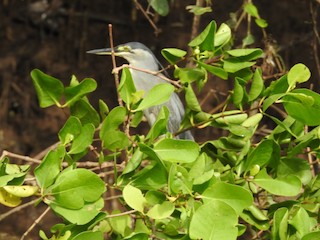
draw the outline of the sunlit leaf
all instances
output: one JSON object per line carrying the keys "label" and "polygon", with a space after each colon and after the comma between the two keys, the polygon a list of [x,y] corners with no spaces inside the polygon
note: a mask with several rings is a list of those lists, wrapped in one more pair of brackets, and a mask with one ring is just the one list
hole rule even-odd
{"label": "sunlit leaf", "polygon": [[203,32],[202,32],[188,44],[190,47],[194,47],[199,46],[200,50],[204,50],[213,51],[214,49],[214,41],[215,37],[216,25],[215,21],[211,21],[208,25]]}
{"label": "sunlit leaf", "polygon": [[256,175],[253,181],[262,188],[266,190],[272,194],[283,196],[296,196],[301,190],[301,182],[298,177],[297,177],[293,175],[289,175],[283,178],[278,178],[274,179],[270,177],[267,173],[265,169],[263,169]]}
{"label": "sunlit leaf", "polygon": [[62,96],[64,89],[64,87],[61,81],[55,78],[44,73],[38,69],[34,69],[31,73],[32,80],[37,93],[40,105],[43,108],[48,107],[54,105],[61,106],[59,102]]}
{"label": "sunlit leaf", "polygon": [[200,151],[198,144],[192,141],[181,140],[171,139],[164,139],[160,141],[154,146],[154,150],[159,157],[163,160],[166,161],[178,163],[189,163],[195,161],[199,154],[199,149]]}
{"label": "sunlit leaf", "polygon": [[202,193],[203,199],[205,204],[213,200],[219,200],[231,206],[238,214],[242,212],[244,208],[251,206],[253,202],[253,198],[251,193],[246,189],[242,187],[235,185],[230,184],[221,182],[217,182],[219,183],[214,184],[205,190],[203,194]]}
{"label": "sunlit leaf", "polygon": [[63,106],[70,106],[87,94],[94,91],[96,89],[97,85],[96,81],[94,79],[90,78],[85,78],[85,79],[75,86],[70,86],[65,88],[64,93],[65,94],[66,102]]}
{"label": "sunlit leaf", "polygon": [[221,201],[217,200],[213,200],[205,204],[204,204],[197,209],[192,217],[189,230],[190,232],[190,237],[193,239],[216,240],[233,240],[237,239],[237,235],[238,231],[236,225],[238,221],[237,215],[233,208],[227,204]]}
{"label": "sunlit leaf", "polygon": [[134,108],[134,112],[144,110],[152,106],[154,106],[162,104],[169,100],[169,99],[171,95],[174,91],[174,87],[172,85],[165,83],[161,84],[159,84],[152,88],[143,99],[139,105],[135,110]]}
{"label": "sunlit leaf", "polygon": [[137,210],[141,212],[144,212],[144,208],[146,203],[146,200],[141,191],[141,190],[135,187],[130,185],[126,185],[123,190],[123,197],[127,204],[133,209]]}
{"label": "sunlit leaf", "polygon": [[174,48],[165,48],[161,50],[161,53],[164,57],[170,64],[174,64],[178,61],[182,59],[187,53],[186,51],[180,49]]}
{"label": "sunlit leaf", "polygon": [[98,175],[86,169],[79,169],[64,171],[58,176],[51,190],[54,197],[53,203],[60,206],[64,208],[73,209],[78,209],[83,208],[86,203],[88,203],[97,201],[105,190],[105,185]]}

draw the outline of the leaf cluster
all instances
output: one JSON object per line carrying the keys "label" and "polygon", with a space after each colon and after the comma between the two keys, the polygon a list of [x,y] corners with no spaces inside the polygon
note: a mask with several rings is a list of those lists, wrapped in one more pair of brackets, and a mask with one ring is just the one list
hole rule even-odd
{"label": "leaf cluster", "polygon": [[[60,142],[57,148],[49,151],[34,171],[37,186],[25,186],[24,179],[31,166],[10,164],[8,158],[3,158],[0,163],[0,203],[13,207],[21,204],[21,198],[35,195],[63,219],[63,223],[53,226],[51,239],[102,239],[105,234],[114,239],[206,239],[228,240],[236,239],[245,233],[250,233],[261,239],[300,239],[307,240],[320,238],[318,221],[319,207],[320,179],[311,168],[308,158],[320,158],[320,95],[308,89],[296,87],[310,78],[310,72],[306,66],[300,63],[295,65],[285,74],[269,83],[265,82],[262,70],[257,63],[263,56],[263,51],[258,48],[233,49],[232,44],[232,35],[230,27],[223,23],[219,28],[213,20],[189,45],[192,49],[191,59],[195,67],[181,67],[177,64],[188,54],[184,50],[172,48],[163,49],[162,54],[175,69],[174,75],[182,84],[186,102],[186,115],[180,131],[213,127],[225,130],[228,134],[199,143],[193,141],[175,139],[174,134],[167,132],[167,124],[170,112],[164,105],[147,135],[130,134],[130,128],[136,128],[141,123],[143,110],[166,102],[175,89],[169,84],[156,85],[145,97],[135,89],[129,69],[124,67],[118,92],[126,105],[110,109],[101,99],[98,111],[93,108],[86,96],[95,90],[96,82],[92,79],[85,79],[80,82],[73,76],[69,86],[64,87],[61,81],[36,69],[30,72],[41,107],[70,108],[70,116],[58,134]],[[233,82],[234,86],[226,98],[226,104],[220,112],[214,114],[203,111],[197,97],[196,86],[200,92],[213,77]],[[93,150],[96,154],[96,162],[102,166],[107,163],[113,173],[113,183],[107,183],[98,175],[103,173],[81,168],[76,165]],[[111,189],[117,189],[122,213],[117,208],[109,212],[103,209],[107,200],[102,196]],[[274,121],[276,127],[261,136],[261,127],[266,119]],[[262,21],[249,4],[245,10],[257,19],[257,25]],[[284,118],[272,113],[271,108],[281,109]],[[49,239],[42,231],[42,239]]]}

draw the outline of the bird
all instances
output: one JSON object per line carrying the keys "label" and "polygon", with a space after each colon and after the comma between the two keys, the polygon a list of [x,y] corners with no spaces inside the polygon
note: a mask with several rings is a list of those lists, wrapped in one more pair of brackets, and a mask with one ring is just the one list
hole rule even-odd
{"label": "bird", "polygon": [[[151,50],[143,44],[139,42],[128,42],[114,47],[114,54],[115,56],[124,58],[129,64],[129,69],[135,86],[137,91],[143,90],[145,95],[155,86],[164,83],[170,84],[159,76],[162,74],[154,75],[136,69],[144,69],[153,72],[159,72],[162,66]],[[176,133],[180,129],[180,125],[185,113],[184,107],[177,93],[173,92],[169,100],[163,104],[151,107],[145,110],[144,109],[144,114],[150,126],[153,125],[162,106],[165,105],[169,110],[169,117],[167,125],[167,129],[172,133]],[[100,49],[95,49],[86,52],[90,54],[107,55],[111,55],[113,49],[109,48],[104,48]],[[181,139],[194,140],[193,136],[190,131],[185,131],[176,136],[177,139]],[[134,68],[130,68],[131,65]]]}

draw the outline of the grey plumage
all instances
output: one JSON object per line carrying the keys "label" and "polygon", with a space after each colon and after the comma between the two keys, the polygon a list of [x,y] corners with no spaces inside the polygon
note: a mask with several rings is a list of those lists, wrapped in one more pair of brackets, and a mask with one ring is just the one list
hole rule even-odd
{"label": "grey plumage", "polygon": [[[122,44],[114,48],[115,55],[126,59],[131,66],[136,68],[149,70],[155,72],[159,71],[161,65],[150,49],[143,44],[138,42],[131,42],[124,44]],[[167,126],[169,131],[173,133],[178,131],[182,120],[185,113],[183,105],[177,94],[173,93],[168,101],[162,105],[167,106],[170,112],[169,120]],[[131,75],[137,90],[142,90],[146,93],[152,88],[156,85],[168,82],[158,76],[151,75],[151,74],[130,68]],[[161,108],[162,104],[157,106],[151,107],[145,110],[144,113],[150,125],[153,125]],[[88,53],[91,53],[103,55],[111,55],[111,48],[106,48],[104,49],[100,49],[88,51]],[[177,136],[177,138],[182,139],[188,139],[193,140],[193,137],[190,131],[186,131]]]}

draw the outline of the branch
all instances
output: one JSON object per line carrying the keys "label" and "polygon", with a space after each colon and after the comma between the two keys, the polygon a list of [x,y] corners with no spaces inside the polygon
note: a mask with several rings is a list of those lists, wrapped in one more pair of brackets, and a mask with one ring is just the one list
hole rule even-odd
{"label": "branch", "polygon": [[0,215],[0,222],[7,217],[27,207],[36,203],[39,199],[38,198],[31,201],[21,205],[12,209],[7,212]]}
{"label": "branch", "polygon": [[152,20],[147,13],[143,8],[141,4],[136,0],[133,0],[133,1],[138,9],[142,12],[145,17],[149,22],[151,26],[152,26],[155,31],[155,35],[157,36],[161,31],[162,30],[158,28]]}
{"label": "branch", "polygon": [[[113,68],[116,68],[116,64],[114,48],[113,39],[112,28],[112,24],[109,24],[108,26],[110,42],[111,51],[111,55]],[[118,90],[120,82],[118,72],[113,72],[114,76],[115,83],[116,89]],[[119,106],[123,106],[124,105],[120,95],[117,91],[117,94]]]}
{"label": "branch", "polygon": [[121,70],[126,67],[132,69],[143,72],[156,76],[157,76],[162,79],[172,84],[178,88],[181,89],[182,87],[178,82],[170,79],[166,77],[159,72],[156,72],[145,69],[134,67],[130,65],[126,64],[124,64],[121,66],[113,69],[113,71],[118,73]]}
{"label": "branch", "polygon": [[50,207],[47,207],[46,209],[34,222],[27,230],[22,236],[20,240],[26,239],[25,238],[34,228],[44,217],[49,211],[50,209]]}
{"label": "branch", "polygon": [[112,218],[121,216],[128,215],[139,211],[135,210],[131,210],[129,211],[116,214],[108,215],[104,218]]}

